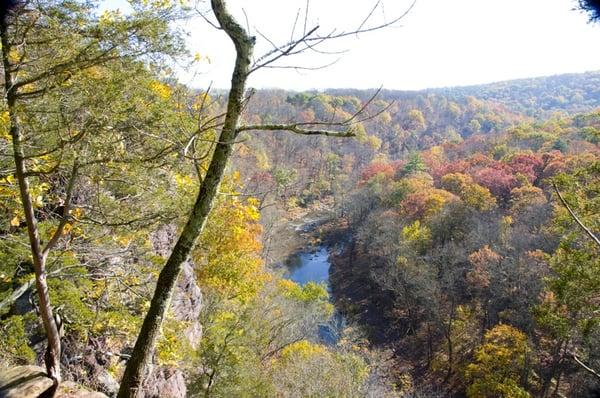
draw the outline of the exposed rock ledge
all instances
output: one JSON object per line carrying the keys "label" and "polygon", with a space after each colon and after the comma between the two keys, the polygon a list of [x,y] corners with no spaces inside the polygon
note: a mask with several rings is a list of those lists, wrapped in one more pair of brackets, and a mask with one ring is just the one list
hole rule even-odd
{"label": "exposed rock ledge", "polygon": [[[48,378],[43,368],[36,366],[21,366],[12,368],[0,370],[0,398],[30,398],[43,397],[53,385],[52,379]],[[108,398],[102,393],[90,391],[75,383],[67,381],[61,384],[58,391],[54,396],[56,398]]]}

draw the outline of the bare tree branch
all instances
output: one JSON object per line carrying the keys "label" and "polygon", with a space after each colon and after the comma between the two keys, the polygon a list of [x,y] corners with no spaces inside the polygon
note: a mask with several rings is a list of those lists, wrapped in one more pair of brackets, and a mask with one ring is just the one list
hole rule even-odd
{"label": "bare tree branch", "polygon": [[292,27],[290,38],[290,41],[293,40],[294,35],[297,24],[301,11],[300,7],[297,12],[296,17],[294,23]]}
{"label": "bare tree branch", "polygon": [[371,10],[360,25],[358,26],[357,30],[361,30],[371,17],[379,6],[380,6],[381,2],[381,0],[378,0],[375,4]]}
{"label": "bare tree branch", "polygon": [[298,54],[304,50],[294,52],[294,49],[306,40],[308,40],[310,36],[318,30],[319,26],[318,25],[306,32],[300,39],[292,41],[282,46],[277,46],[273,43],[275,48],[261,57],[259,57],[253,66],[248,73],[248,75],[259,69],[267,66],[275,62],[283,57]]}
{"label": "bare tree branch", "polygon": [[583,223],[577,216],[570,207],[562,195],[556,184],[553,184],[553,186],[557,195],[564,206],[568,211],[577,224],[581,227],[590,238],[600,247],[600,239],[587,227]]}
{"label": "bare tree branch", "polygon": [[[256,61],[251,67],[249,74],[263,67],[269,67],[274,68],[271,64],[285,57],[298,54],[310,49],[310,50],[319,52],[316,46],[330,40],[342,38],[347,36],[376,31],[396,24],[408,14],[413,8],[416,3],[416,0],[400,15],[390,21],[371,26],[366,26],[378,8],[382,7],[381,0],[377,0],[374,6],[358,26],[357,28],[349,31],[343,31],[336,33],[336,29],[325,35],[316,34],[319,28],[318,25],[307,31],[309,1],[307,1],[305,15],[303,35],[295,39],[293,38],[285,44],[277,45],[263,35],[259,32],[260,35],[271,44],[274,48],[256,59]],[[287,66],[278,68],[297,69],[305,69],[312,70],[316,68],[296,66]]]}
{"label": "bare tree branch", "polygon": [[351,128],[350,128],[345,131],[338,131],[315,129],[298,128],[298,124],[268,124],[266,125],[252,125],[240,126],[237,130],[237,132],[254,130],[257,131],[287,131],[303,135],[320,135],[338,137],[352,137],[357,136]]}
{"label": "bare tree branch", "polygon": [[574,361],[585,370],[589,373],[594,376],[598,379],[600,379],[600,373],[599,373],[585,364],[577,357],[575,353],[571,353],[571,355]]}
{"label": "bare tree branch", "polygon": [[292,69],[298,71],[313,71],[325,69],[335,64],[340,61],[340,58],[337,59],[333,61],[322,65],[316,66],[305,66],[283,65],[270,65],[264,66],[264,68],[273,69]]}
{"label": "bare tree branch", "polygon": [[73,166],[66,190],[65,198],[63,207],[62,216],[58,226],[56,230],[44,248],[42,252],[42,256],[47,257],[50,251],[56,244],[62,235],[65,227],[68,222],[70,218],[69,213],[71,208],[72,196],[74,188],[78,173],[78,169],[79,167],[76,161]]}

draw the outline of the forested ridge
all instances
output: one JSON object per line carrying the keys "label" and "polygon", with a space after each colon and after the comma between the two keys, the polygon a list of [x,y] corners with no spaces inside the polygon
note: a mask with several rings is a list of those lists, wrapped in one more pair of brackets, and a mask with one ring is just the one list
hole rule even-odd
{"label": "forested ridge", "polygon": [[[172,25],[191,10],[168,1],[133,1],[131,14],[98,10],[93,2],[44,0],[23,5],[0,22],[3,98],[0,113],[0,377],[38,364],[50,376],[52,388],[90,389],[112,396],[178,397],[189,396],[220,397],[592,397],[600,394],[600,256],[600,72],[592,72],[509,81],[477,86],[410,91],[340,89],[303,92],[246,89],[246,79],[257,66],[249,62],[254,42],[220,0],[210,2],[218,24],[238,50],[231,90],[189,88],[175,80],[171,60],[192,64],[206,61],[187,53],[182,33]],[[331,248],[330,284],[297,283],[287,278],[283,231],[317,210],[327,209],[323,225],[304,235]],[[324,340],[319,332],[335,314],[346,319],[334,342]]]}
{"label": "forested ridge", "polygon": [[[408,91],[383,90],[381,97],[388,99],[410,99],[418,95],[437,94],[445,96],[448,100],[459,101],[468,96],[474,96],[481,99],[499,102],[513,110],[529,116],[546,117],[555,111],[579,112],[598,106],[599,94],[597,90],[597,81],[600,77],[599,72],[588,72],[580,74],[571,74],[515,80],[472,86],[428,89],[420,92]],[[354,91],[337,89],[328,91],[335,95],[352,95]],[[354,92],[354,94],[360,97],[362,93]]]}

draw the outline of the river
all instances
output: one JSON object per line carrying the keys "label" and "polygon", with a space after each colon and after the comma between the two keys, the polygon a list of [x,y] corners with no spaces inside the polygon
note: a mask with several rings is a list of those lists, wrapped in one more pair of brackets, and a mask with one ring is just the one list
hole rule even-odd
{"label": "river", "polygon": [[319,246],[313,250],[307,251],[302,251],[290,257],[287,262],[289,273],[288,278],[301,285],[303,285],[309,282],[326,283],[330,291],[329,280],[329,270],[330,266],[329,257],[329,251],[327,247],[323,246]]}
{"label": "river", "polygon": [[[330,262],[329,257],[330,255],[329,248],[325,246],[318,246],[314,248],[303,250],[291,256],[286,263],[289,273],[286,277],[301,285],[311,282],[322,283],[326,284],[328,292],[331,294],[331,288],[329,278]],[[324,344],[335,345],[340,338],[340,334],[346,323],[344,317],[336,310],[330,320],[326,323],[319,326],[319,337]]]}

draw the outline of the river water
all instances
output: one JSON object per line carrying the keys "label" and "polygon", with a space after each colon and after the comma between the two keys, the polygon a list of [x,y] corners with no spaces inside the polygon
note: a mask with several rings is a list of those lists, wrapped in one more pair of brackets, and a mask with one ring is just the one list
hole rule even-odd
{"label": "river water", "polygon": [[323,246],[319,246],[313,251],[302,251],[289,258],[287,264],[289,272],[288,278],[301,285],[311,282],[323,283],[327,284],[329,291],[329,270],[330,266],[329,257],[329,250]]}
{"label": "river water", "polygon": [[[291,256],[286,263],[289,272],[287,278],[301,285],[311,282],[322,283],[326,284],[328,292],[331,294],[331,288],[329,279],[330,261],[330,254],[329,249],[325,246],[318,246],[315,248],[301,251]],[[345,320],[339,312],[335,311],[334,314],[328,322],[319,326],[319,337],[322,342],[331,345],[335,345],[340,337],[340,333],[345,326]]]}

